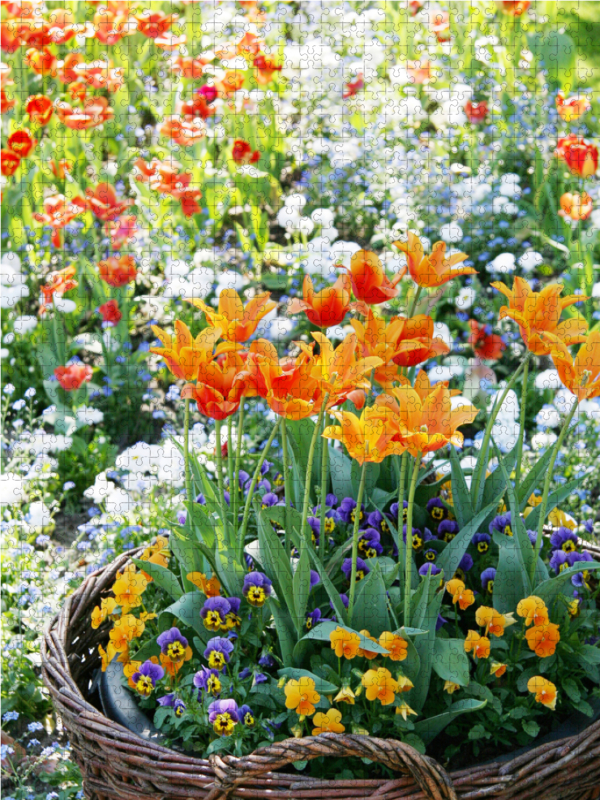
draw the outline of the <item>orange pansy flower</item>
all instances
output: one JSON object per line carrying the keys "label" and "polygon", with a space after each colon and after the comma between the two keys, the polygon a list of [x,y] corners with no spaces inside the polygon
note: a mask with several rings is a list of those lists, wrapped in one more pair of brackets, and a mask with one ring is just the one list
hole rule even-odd
{"label": "orange pansy flower", "polygon": [[533,626],[527,630],[525,634],[529,648],[535,652],[540,657],[548,657],[554,654],[557,645],[560,640],[560,636],[559,625],[552,623],[548,623],[541,625]]}
{"label": "orange pansy flower", "polygon": [[466,588],[464,582],[457,578],[455,578],[447,582],[446,589],[452,596],[452,600],[453,604],[458,604],[461,610],[465,610],[475,602],[474,594],[472,590]]}
{"label": "orange pansy flower", "polygon": [[379,639],[379,644],[387,650],[389,654],[388,657],[393,661],[402,661],[407,658],[408,650],[408,643],[403,638],[396,634],[388,631],[381,632]]}
{"label": "orange pansy flower", "polygon": [[529,626],[532,624],[537,626],[546,624],[549,620],[549,616],[547,608],[544,602],[541,598],[532,595],[520,601],[517,606],[517,614],[521,617],[525,618],[525,625]]}
{"label": "orange pansy flower", "polygon": [[301,676],[299,680],[291,679],[286,683],[284,690],[286,697],[286,708],[294,710],[301,716],[311,716],[315,711],[315,704],[319,702],[320,696],[315,689],[315,681],[311,678],[307,676]]}
{"label": "orange pansy flower", "polygon": [[349,660],[353,659],[359,654],[360,646],[360,639],[359,635],[355,633],[338,626],[335,630],[330,633],[330,639],[331,647],[338,658],[344,657]]}
{"label": "orange pansy flower", "polygon": [[540,703],[553,710],[555,710],[557,698],[557,690],[554,684],[541,676],[534,676],[529,679],[527,685],[528,691],[534,694],[536,702]]}
{"label": "orange pansy flower", "polygon": [[464,649],[466,653],[473,652],[474,656],[478,658],[488,658],[490,654],[490,642],[489,638],[480,636],[480,634],[475,631],[469,630],[464,643]]}
{"label": "orange pansy flower", "polygon": [[394,702],[396,693],[398,692],[398,684],[391,674],[386,668],[381,667],[376,670],[371,669],[365,672],[361,680],[362,685],[366,688],[366,698],[371,701],[378,699],[382,705],[389,705]]}
{"label": "orange pansy flower", "polygon": [[[372,660],[378,656],[378,653],[375,651],[371,651],[367,649],[359,648],[358,655],[367,659],[368,660]],[[370,635],[369,631],[365,629],[360,631],[360,633],[363,637],[372,641],[377,642],[375,638]]]}
{"label": "orange pansy flower", "polygon": [[208,579],[204,573],[196,572],[191,572],[186,576],[189,581],[208,597],[215,597],[220,596],[220,591],[221,585],[216,575]]}
{"label": "orange pansy flower", "polygon": [[330,708],[326,713],[322,712],[319,712],[314,716],[313,721],[314,727],[312,731],[313,736],[328,732],[335,733],[343,733],[345,730],[345,726],[341,724],[342,714],[340,711],[334,708]]}

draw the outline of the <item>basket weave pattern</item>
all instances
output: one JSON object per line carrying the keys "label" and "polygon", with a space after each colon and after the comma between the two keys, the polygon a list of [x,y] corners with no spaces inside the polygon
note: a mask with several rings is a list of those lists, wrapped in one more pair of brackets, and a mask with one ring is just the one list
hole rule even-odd
{"label": "basket weave pattern", "polygon": [[[487,764],[447,774],[440,764],[399,741],[347,734],[326,734],[310,738],[288,739],[241,758],[215,754],[207,760],[186,755],[141,738],[106,717],[85,699],[98,664],[97,645],[107,640],[106,626],[94,631],[90,623],[90,613],[113,583],[117,573],[137,551],[124,555],[91,575],[67,600],[61,612],[51,621],[42,645],[42,675],[70,739],[76,761],[83,771],[85,796],[91,800],[223,800],[235,798],[289,800],[471,800],[600,800],[600,721],[593,723],[579,735],[542,745],[507,762]],[[397,779],[323,780],[276,770],[293,762],[320,756],[369,758],[398,773]]]}

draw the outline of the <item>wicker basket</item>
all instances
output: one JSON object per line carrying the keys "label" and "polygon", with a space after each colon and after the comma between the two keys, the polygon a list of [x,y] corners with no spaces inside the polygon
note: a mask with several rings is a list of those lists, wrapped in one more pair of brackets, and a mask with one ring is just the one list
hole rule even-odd
{"label": "wicker basket", "polygon": [[[253,798],[257,800],[317,800],[322,797],[343,800],[526,800],[598,800],[600,796],[600,720],[576,735],[538,746],[507,761],[489,763],[448,774],[439,763],[400,742],[364,736],[327,734],[312,738],[287,739],[242,758],[213,755],[208,760],[185,755],[139,737],[108,718],[86,700],[91,691],[93,674],[98,666],[97,644],[106,639],[106,630],[92,630],[89,613],[113,583],[116,574],[136,552],[124,555],[92,575],[68,598],[61,612],[52,621],[42,643],[43,677],[70,738],[74,756],[83,773],[85,796],[91,800],[224,800],[228,798]],[[292,762],[320,756],[360,756],[380,763],[399,773],[399,778],[327,781],[276,770]]]}

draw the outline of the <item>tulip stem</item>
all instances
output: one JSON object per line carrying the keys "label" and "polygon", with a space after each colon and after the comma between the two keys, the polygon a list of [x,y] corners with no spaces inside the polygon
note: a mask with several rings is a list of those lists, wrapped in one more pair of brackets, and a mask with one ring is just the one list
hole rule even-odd
{"label": "tulip stem", "polygon": [[[301,534],[302,538],[307,538],[307,544],[310,540],[306,529],[310,499],[310,490],[312,475],[314,456],[316,444],[321,428],[325,410],[329,397],[329,393],[327,393],[324,398],[322,406],[319,413],[317,421],[314,428],[309,450],[307,464],[307,471],[305,481],[303,504],[301,527]],[[323,535],[321,530],[320,535]]]}
{"label": "tulip stem", "polygon": [[398,506],[397,529],[400,535],[401,535],[403,524],[403,513],[404,495],[406,480],[406,476],[408,468],[408,452],[404,452],[400,458],[400,472],[399,479],[398,502]]}
{"label": "tulip stem", "polygon": [[192,488],[191,473],[189,449],[189,437],[190,415],[190,399],[186,397],[185,402],[184,429],[184,461],[186,494],[188,503],[192,503],[194,499],[192,495]]}
{"label": "tulip stem", "polygon": [[523,372],[523,382],[521,399],[520,418],[520,428],[517,446],[517,454],[515,474],[515,484],[518,488],[520,482],[521,470],[521,464],[523,451],[525,427],[525,420],[527,400],[528,380],[529,362],[529,358],[525,360]]}
{"label": "tulip stem", "polygon": [[555,462],[578,405],[578,400],[574,398],[571,410],[566,417],[558,438],[554,446],[553,452],[549,462],[545,477],[542,500],[540,508],[540,514],[538,522],[537,533],[534,551],[534,556],[531,568],[530,578],[532,590],[535,588],[535,577],[537,561],[542,547],[544,520],[545,521],[550,485],[553,475],[553,471]]}
{"label": "tulip stem", "polygon": [[[405,576],[404,599],[404,613],[403,624],[405,628],[410,627],[410,614],[412,571],[412,553],[413,547],[412,530],[414,499],[419,471],[421,458],[421,454],[419,451],[416,456],[409,490],[407,516],[407,526],[405,549]],[[402,537],[402,527],[399,527],[399,538]]]}
{"label": "tulip stem", "polygon": [[289,546],[289,539],[292,527],[291,516],[291,493],[290,470],[286,422],[285,418],[282,418],[281,436],[282,440],[283,469],[284,473],[285,518],[285,550],[288,557],[290,553]]}
{"label": "tulip stem", "polygon": [[[234,497],[237,493],[237,486],[234,487],[234,479],[233,456],[234,456],[232,444],[232,414],[227,419],[227,474],[230,497],[230,506],[233,510]],[[235,524],[235,516],[234,518],[234,526]]]}
{"label": "tulip stem", "polygon": [[366,480],[367,460],[365,451],[365,459],[362,465],[357,502],[355,510],[352,545],[352,554],[351,577],[348,611],[348,619],[351,626],[352,618],[356,588],[357,563],[360,519],[360,515]]}
{"label": "tulip stem", "polygon": [[240,490],[239,483],[239,476],[241,456],[241,450],[244,416],[244,399],[243,396],[239,408],[238,425],[236,447],[234,469],[234,484],[233,513],[234,526],[237,531],[239,522],[238,515],[239,494]]}
{"label": "tulip stem", "polygon": [[[485,460],[488,449],[494,423],[499,412],[509,392],[513,387],[531,357],[531,352],[528,352],[526,356],[504,389],[498,402],[497,396],[485,429],[481,452]],[[478,468],[473,478],[473,486],[471,490],[471,497],[477,500],[482,477],[485,472],[486,463],[482,463],[481,468]]]}
{"label": "tulip stem", "polygon": [[412,299],[407,315],[408,318],[412,317],[415,310],[421,294],[422,288],[419,284],[416,289],[415,293]]}
{"label": "tulip stem", "polygon": [[224,494],[223,470],[221,446],[221,428],[222,424],[221,420],[215,420],[216,448],[215,454],[217,478],[218,487],[219,491],[223,525],[226,535],[228,527],[227,522],[226,504]]}
{"label": "tulip stem", "polygon": [[283,420],[280,418],[274,426],[257,463],[248,493],[246,499],[239,541],[240,546],[239,561],[242,562],[246,534],[253,495],[260,476],[263,463],[270,448],[277,432]]}
{"label": "tulip stem", "polygon": [[322,455],[321,464],[321,482],[320,505],[320,526],[319,555],[322,560],[325,554],[325,505],[327,484],[328,472],[327,474],[328,464],[328,440],[323,437],[324,430],[326,425],[326,416],[324,413],[321,430]]}

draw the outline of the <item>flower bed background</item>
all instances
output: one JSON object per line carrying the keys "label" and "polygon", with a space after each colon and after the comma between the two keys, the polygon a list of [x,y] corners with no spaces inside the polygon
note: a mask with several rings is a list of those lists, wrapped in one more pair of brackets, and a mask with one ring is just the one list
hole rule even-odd
{"label": "flower bed background", "polygon": [[[49,703],[39,683],[38,633],[82,576],[124,550],[150,541],[183,506],[182,457],[168,435],[183,430],[181,387],[148,349],[156,344],[151,324],[167,329],[176,317],[198,334],[203,317],[181,298],[202,296],[210,307],[227,286],[246,295],[267,289],[277,303],[257,329],[283,352],[291,341],[310,340],[305,315],[288,316],[287,299],[302,294],[302,275],[310,274],[318,288],[333,281],[360,247],[378,252],[390,279],[404,264],[393,243],[409,230],[467,253],[478,275],[421,293],[419,310],[431,314],[450,352],[427,364],[431,379],[448,380],[482,408],[522,360],[523,347],[515,325],[497,322],[501,298],[489,288],[491,281],[526,277],[540,288],[554,281],[589,298],[574,311],[594,327],[598,310],[595,133],[597,129],[594,64],[587,59],[593,37],[594,4],[537,4],[515,17],[516,4],[479,4],[452,11],[413,4],[302,4],[300,8],[275,4],[151,4],[150,14],[127,3],[6,3],[2,7],[3,234],[3,526],[4,724],[10,735],[23,735],[54,747]],[[594,539],[599,486],[594,474],[599,404],[585,403],[557,461],[554,486],[583,478],[561,506],[582,538]],[[526,406],[526,457],[531,465],[555,439],[570,402],[547,356],[529,368],[536,374]],[[255,405],[245,421],[245,454],[251,469],[270,429],[268,408]],[[493,437],[505,453],[515,443],[518,395],[509,394]],[[192,427],[192,442],[214,471],[215,431],[206,418]],[[413,301],[411,282],[402,280],[386,311],[398,314]],[[483,427],[482,416],[467,433],[465,457],[477,452]],[[29,778],[12,792],[25,797]],[[67,794],[79,791],[69,772]],[[338,342],[346,332],[327,331]],[[222,434],[235,438],[235,423]]]}

